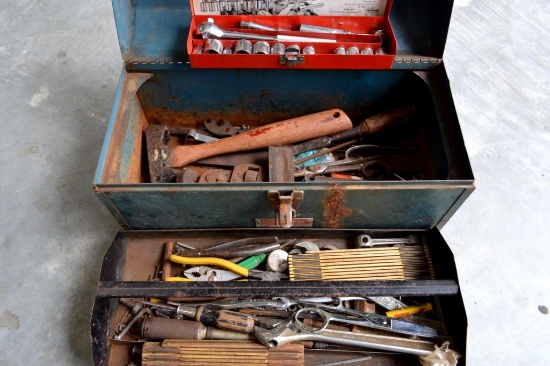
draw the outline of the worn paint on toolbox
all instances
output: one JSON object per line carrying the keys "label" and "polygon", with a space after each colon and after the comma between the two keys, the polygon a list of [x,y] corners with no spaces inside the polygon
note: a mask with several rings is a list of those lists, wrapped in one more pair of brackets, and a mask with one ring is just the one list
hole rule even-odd
{"label": "worn paint on toolbox", "polygon": [[325,218],[323,224],[324,227],[330,229],[335,229],[340,227],[340,222],[352,213],[352,210],[344,207],[345,203],[345,193],[343,189],[336,184],[332,183],[323,201],[324,203],[324,214]]}

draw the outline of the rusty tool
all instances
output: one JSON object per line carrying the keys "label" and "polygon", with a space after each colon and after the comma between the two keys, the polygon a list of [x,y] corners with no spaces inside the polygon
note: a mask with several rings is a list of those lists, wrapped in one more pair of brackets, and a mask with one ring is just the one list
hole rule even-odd
{"label": "rusty tool", "polygon": [[294,182],[294,168],[292,147],[288,145],[284,146],[270,146],[268,151],[269,155],[269,182]]}
{"label": "rusty tool", "polygon": [[204,123],[205,128],[212,133],[218,136],[230,136],[241,133],[244,130],[248,130],[249,126],[244,125],[240,127],[236,127],[232,126],[230,122],[224,119],[217,121],[211,119],[207,119]]}
{"label": "rusty tool", "polygon": [[258,149],[278,144],[290,144],[326,135],[344,131],[352,127],[351,121],[342,110],[334,109],[270,124],[216,141],[194,146],[179,146],[173,149],[167,145],[170,139],[170,132],[166,126],[156,125],[149,125],[145,131],[150,175],[152,183],[163,183],[174,182],[179,170],[175,168],[206,158],[221,154]]}
{"label": "rusty tool", "polygon": [[172,339],[195,340],[252,340],[256,338],[253,335],[245,333],[236,332],[205,326],[201,322],[188,320],[170,319],[155,317],[148,317],[142,322],[141,329],[141,338],[148,339]]}
{"label": "rusty tool", "polygon": [[203,322],[203,323],[213,325],[219,328],[245,333],[249,333],[253,330],[254,324],[254,320],[252,316],[238,312],[227,310],[214,310],[210,309],[206,306],[194,307],[181,305],[176,307],[177,314],[185,316]]}
{"label": "rusty tool", "polygon": [[375,115],[366,119],[357,126],[347,131],[343,132],[331,137],[329,136],[320,137],[294,146],[293,149],[294,154],[298,154],[310,150],[316,149],[327,146],[334,142],[352,139],[354,139],[362,135],[370,135],[378,133],[389,127],[394,126],[413,120],[416,116],[416,109],[414,105],[410,104]]}

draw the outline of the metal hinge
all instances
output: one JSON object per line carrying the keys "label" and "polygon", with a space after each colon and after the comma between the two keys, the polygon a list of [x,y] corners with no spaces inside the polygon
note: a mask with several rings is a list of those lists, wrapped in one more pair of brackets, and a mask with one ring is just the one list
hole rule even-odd
{"label": "metal hinge", "polygon": [[284,65],[290,66],[294,66],[305,63],[305,59],[303,55],[300,55],[300,50],[298,46],[290,45],[292,46],[287,47],[284,54],[279,56],[279,64]]}
{"label": "metal hinge", "polygon": [[288,228],[293,226],[297,208],[303,200],[304,195],[304,191],[293,191],[290,195],[286,196],[281,195],[278,191],[272,190],[267,192],[267,198],[271,207],[275,212],[275,227]]}
{"label": "metal hinge", "polygon": [[396,56],[395,58],[395,62],[397,63],[414,64],[428,64],[437,65],[441,63],[443,59],[432,57],[404,57]]}
{"label": "metal hinge", "polygon": [[125,64],[130,65],[147,65],[152,64],[150,65],[165,64],[182,64],[189,63],[189,60],[179,60],[159,59],[131,59],[125,61]]}

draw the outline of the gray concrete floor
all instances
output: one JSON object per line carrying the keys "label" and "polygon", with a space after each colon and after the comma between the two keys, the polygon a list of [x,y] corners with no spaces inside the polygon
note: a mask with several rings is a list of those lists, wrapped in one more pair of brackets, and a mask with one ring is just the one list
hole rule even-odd
{"label": "gray concrete floor", "polygon": [[[89,319],[102,256],[117,230],[117,224],[92,193],[92,179],[110,113],[119,74],[122,66],[110,2],[88,0],[43,2],[31,0],[4,1],[0,14],[0,166],[2,170],[0,177],[0,364],[5,365],[91,365]],[[550,317],[539,310],[540,305],[550,307],[550,281],[548,261],[550,257],[550,130],[548,98],[550,81],[547,63],[549,59],[550,7],[547,0],[526,1],[512,0],[487,2],[479,0],[456,0],[445,56],[446,64],[478,188],[442,231],[454,251],[469,321],[468,358],[471,365],[549,365],[550,361],[547,344],[550,334]]]}

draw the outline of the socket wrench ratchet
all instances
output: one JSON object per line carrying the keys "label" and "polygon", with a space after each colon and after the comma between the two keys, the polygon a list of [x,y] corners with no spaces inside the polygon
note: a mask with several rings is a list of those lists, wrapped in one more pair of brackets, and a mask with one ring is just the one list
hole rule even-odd
{"label": "socket wrench ratchet", "polygon": [[270,41],[291,42],[301,42],[324,43],[336,43],[337,40],[325,38],[317,38],[297,36],[287,35],[264,35],[251,33],[230,31],[223,30],[213,23],[210,18],[207,22],[200,23],[197,28],[197,33],[205,39],[244,39]]}

